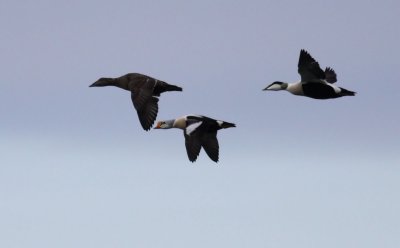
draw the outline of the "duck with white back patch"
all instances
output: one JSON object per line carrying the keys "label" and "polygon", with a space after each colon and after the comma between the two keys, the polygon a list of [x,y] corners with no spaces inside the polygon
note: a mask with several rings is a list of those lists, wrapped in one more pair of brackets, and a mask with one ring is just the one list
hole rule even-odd
{"label": "duck with white back patch", "polygon": [[219,120],[216,120],[205,116],[197,115],[189,115],[174,119],[162,121],[157,122],[155,129],[163,129],[178,128],[184,130],[185,144],[188,157],[191,162],[196,161],[202,147],[210,158],[210,159],[217,163],[219,159],[219,144],[217,138],[217,131],[221,129],[236,127],[235,124]]}
{"label": "duck with white back patch", "polygon": [[303,49],[301,49],[298,65],[298,72],[301,76],[301,80],[297,82],[293,83],[289,83],[277,81],[271,84],[263,90],[276,91],[285,90],[295,95],[304,96],[316,99],[329,99],[336,98],[344,96],[354,96],[356,93],[343,88],[339,87],[333,84],[337,81],[336,73],[331,67],[326,67],[325,72],[321,69],[317,61],[306,51]]}

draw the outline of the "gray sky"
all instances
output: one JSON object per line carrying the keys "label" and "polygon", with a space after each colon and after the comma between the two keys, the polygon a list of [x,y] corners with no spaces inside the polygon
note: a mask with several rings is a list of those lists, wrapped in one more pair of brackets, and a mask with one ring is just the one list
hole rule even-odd
{"label": "gray sky", "polygon": [[[0,1],[0,66],[2,74],[0,96],[0,247],[59,247],[130,247],[153,248],[254,247],[295,248],[380,247],[397,248],[400,244],[400,174],[399,86],[400,2],[394,1],[149,1],[4,1]],[[197,162],[192,164],[187,160],[182,132],[178,130],[142,131],[128,92],[115,88],[88,88],[99,77],[117,77],[129,72],[141,72],[183,87],[184,91],[162,94],[158,119],[169,119],[188,114],[201,114],[236,123],[238,128],[219,131],[220,163],[214,164],[202,151]],[[322,67],[332,66],[338,74],[338,85],[357,92],[357,96],[324,101],[293,96],[286,92],[262,92],[262,88],[274,81],[296,81],[299,51],[306,48]]]}

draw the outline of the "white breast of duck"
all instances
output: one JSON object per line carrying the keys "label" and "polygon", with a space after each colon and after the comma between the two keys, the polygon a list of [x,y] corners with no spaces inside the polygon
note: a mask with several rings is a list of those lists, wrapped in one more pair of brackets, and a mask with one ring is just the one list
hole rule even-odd
{"label": "white breast of duck", "polygon": [[286,89],[286,90],[295,95],[304,95],[303,86],[302,88],[302,83],[303,82],[299,81],[294,83],[289,83]]}

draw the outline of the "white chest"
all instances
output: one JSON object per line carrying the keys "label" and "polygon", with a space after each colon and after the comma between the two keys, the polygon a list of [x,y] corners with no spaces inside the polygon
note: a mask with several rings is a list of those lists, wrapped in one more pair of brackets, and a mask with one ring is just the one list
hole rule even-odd
{"label": "white chest", "polygon": [[288,91],[293,94],[296,95],[304,95],[303,88],[302,89],[302,84],[299,82],[295,82],[297,83],[289,84],[288,83],[287,91]]}

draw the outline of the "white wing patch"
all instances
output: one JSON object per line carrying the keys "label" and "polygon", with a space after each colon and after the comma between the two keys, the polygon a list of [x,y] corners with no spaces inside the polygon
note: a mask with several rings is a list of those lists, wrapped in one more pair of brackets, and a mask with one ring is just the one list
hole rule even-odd
{"label": "white wing patch", "polygon": [[187,135],[189,135],[199,127],[202,123],[202,121],[196,123],[194,123],[186,127],[186,131],[185,129]]}
{"label": "white wing patch", "polygon": [[339,94],[341,91],[341,89],[333,84],[329,83],[326,84],[328,85],[334,89],[335,93]]}

